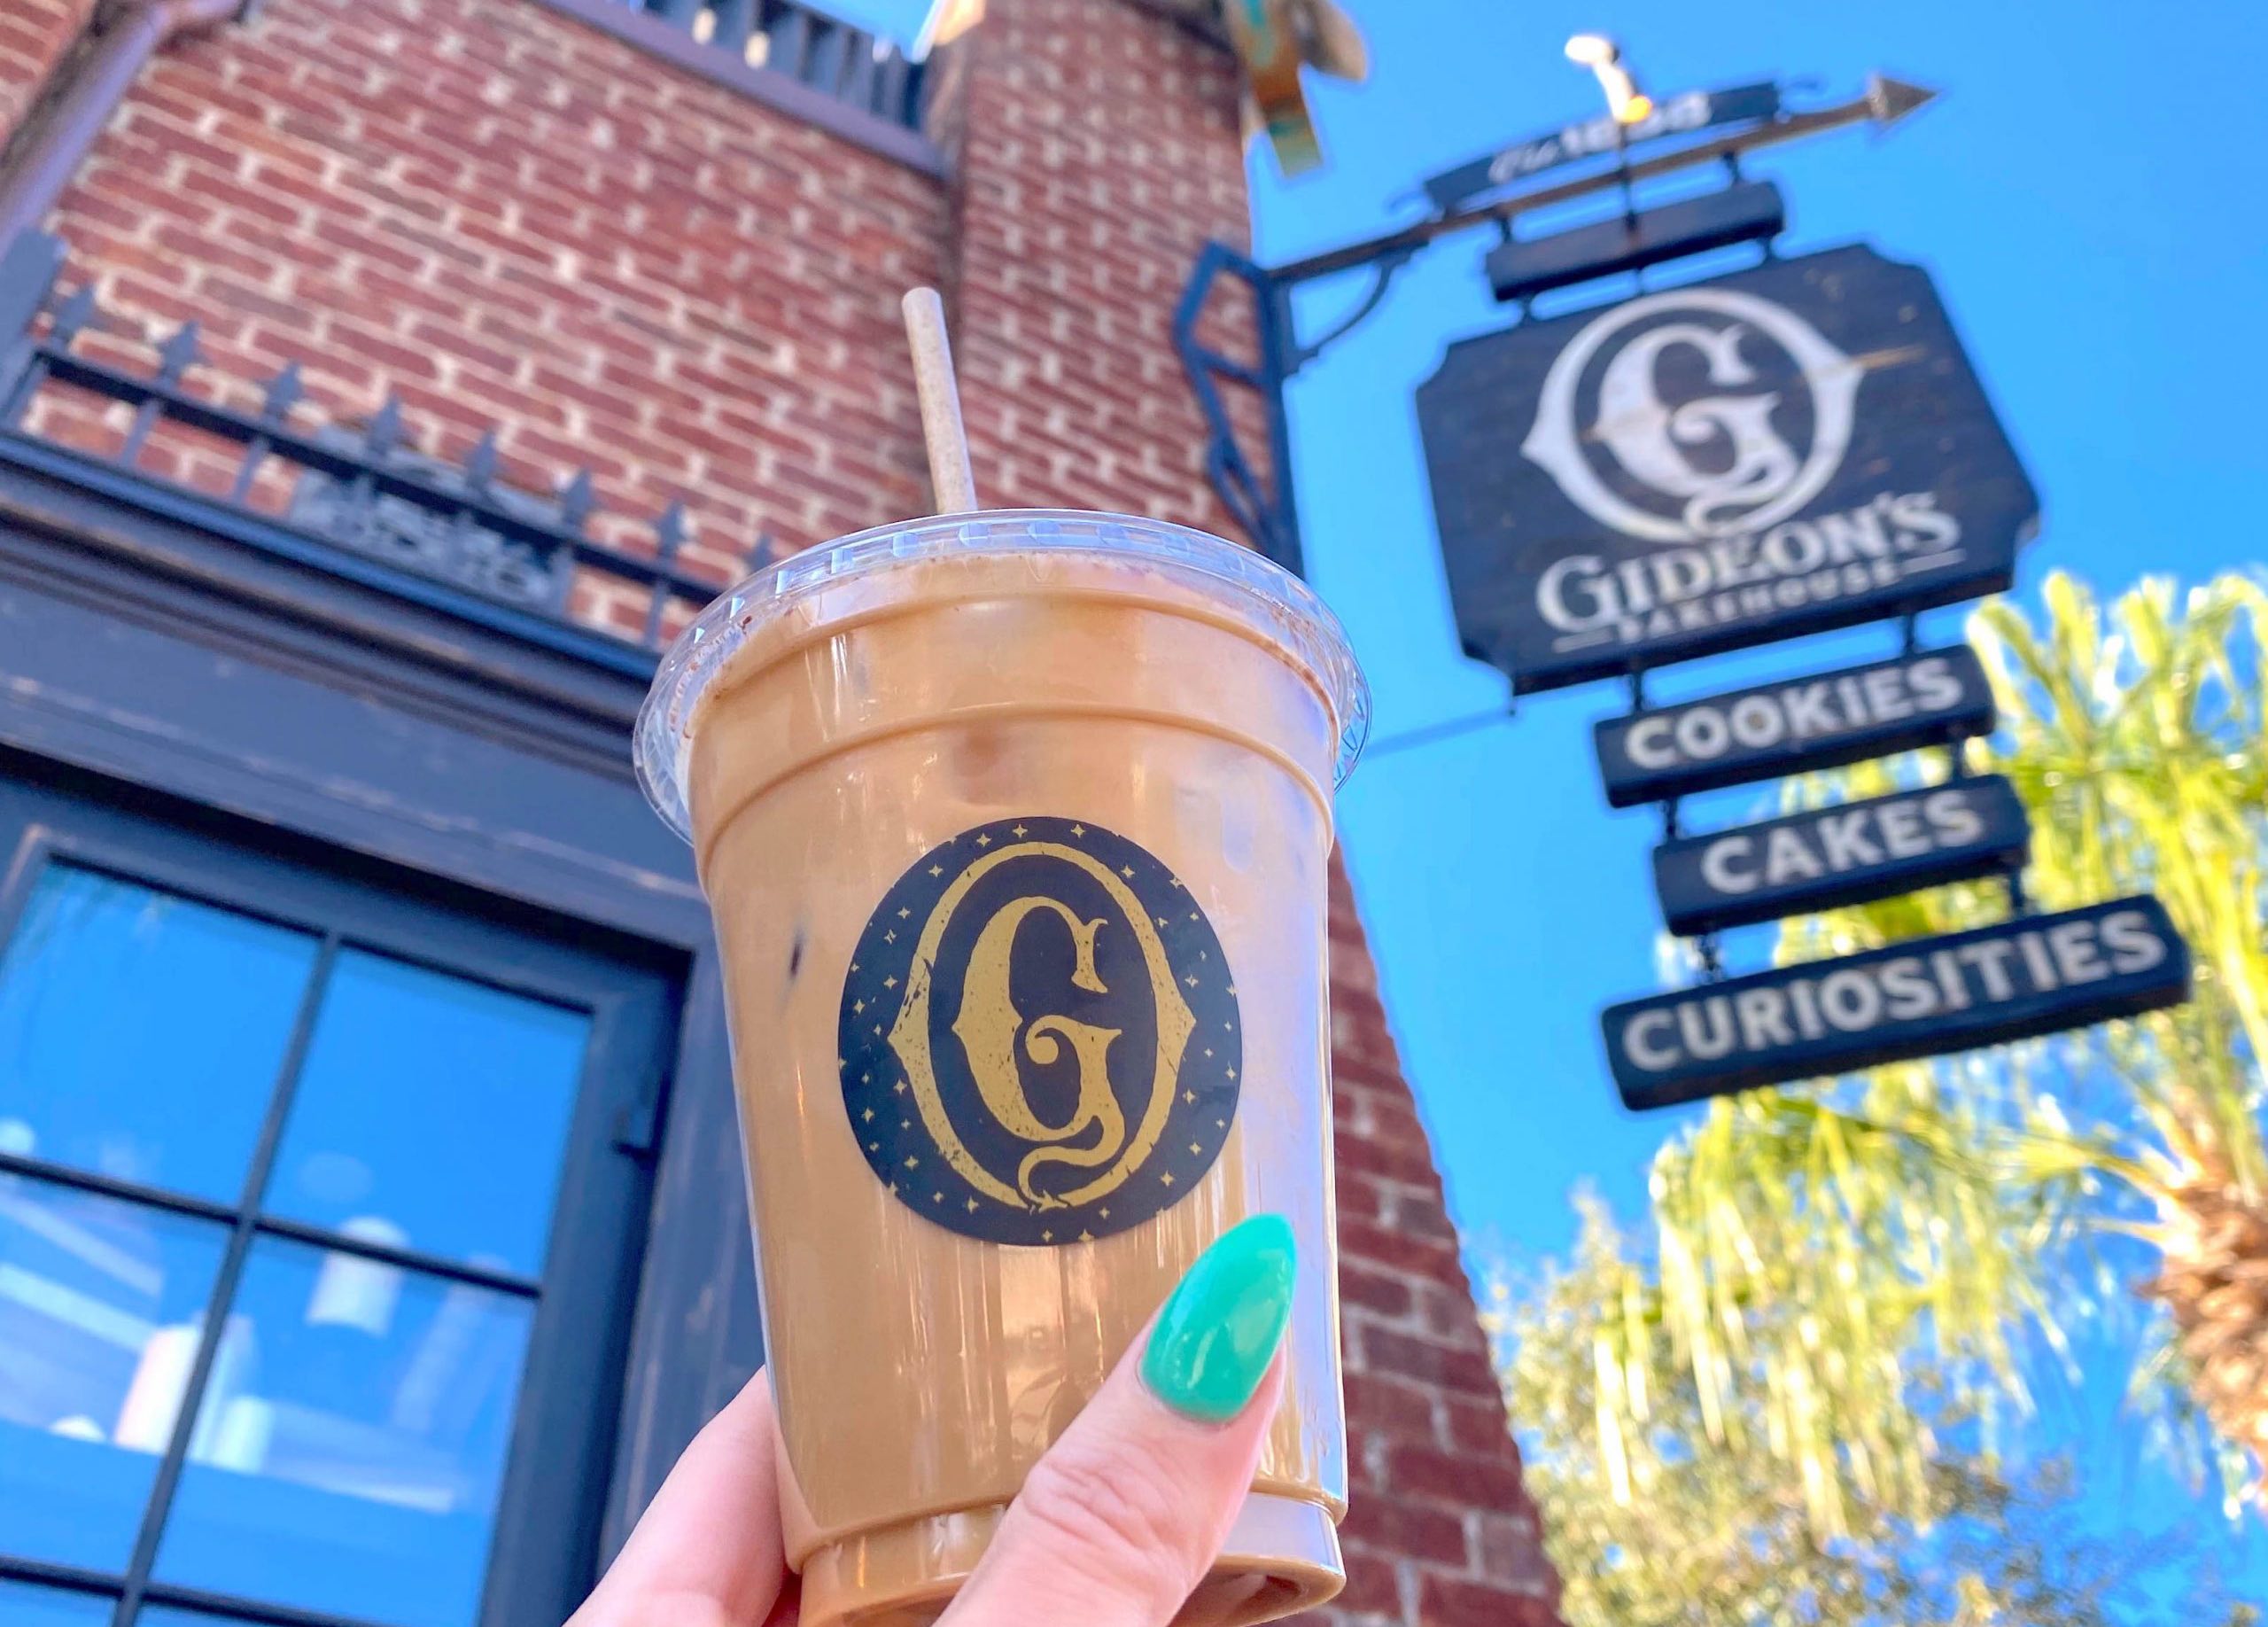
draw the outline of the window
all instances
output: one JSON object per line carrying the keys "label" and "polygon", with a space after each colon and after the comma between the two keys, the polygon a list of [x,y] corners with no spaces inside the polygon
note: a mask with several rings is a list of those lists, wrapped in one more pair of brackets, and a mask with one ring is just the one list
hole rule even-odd
{"label": "window", "polygon": [[667,983],[648,969],[38,791],[0,787],[0,1623],[205,1627],[229,1621],[473,1627],[547,1619],[586,1581],[645,1192],[637,1126],[655,1102],[666,1038]]}

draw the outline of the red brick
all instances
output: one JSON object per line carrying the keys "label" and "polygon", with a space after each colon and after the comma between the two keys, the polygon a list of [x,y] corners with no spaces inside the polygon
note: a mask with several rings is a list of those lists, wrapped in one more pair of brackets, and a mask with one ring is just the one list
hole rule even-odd
{"label": "red brick", "polygon": [[6,13],[0,17],[0,141],[6,141],[39,93],[96,6],[96,0],[10,0]]}
{"label": "red brick", "polygon": [[1423,1444],[1433,1444],[1435,1436],[1433,1394],[1428,1388],[1386,1374],[1363,1371],[1346,1374],[1345,1382],[1348,1415],[1359,1428]]}
{"label": "red brick", "polygon": [[1482,1514],[1478,1520],[1479,1569],[1488,1579],[1531,1594],[1557,1600],[1559,1583],[1544,1553],[1534,1514],[1530,1511],[1516,1514]]}
{"label": "red brick", "polygon": [[1486,1349],[1486,1342],[1470,1292],[1423,1285],[1416,1296],[1422,1327],[1429,1335],[1447,1343]]}
{"label": "red brick", "polygon": [[1343,1258],[1340,1277],[1342,1297],[1352,1304],[1358,1304],[1392,1320],[1408,1316],[1414,1308],[1414,1297],[1408,1280],[1398,1275],[1374,1270],[1358,1259]]}
{"label": "red brick", "polygon": [[[1387,1219],[1386,1195],[1375,1182],[1363,1179],[1348,1171],[1342,1164],[1336,1174],[1337,1200],[1341,1218],[1383,1225]],[[1360,1138],[1350,1136],[1346,1140],[1354,1140]]]}
{"label": "red brick", "polygon": [[1448,1390],[1473,1396],[1496,1393],[1495,1374],[1485,1356],[1474,1350],[1452,1347],[1374,1325],[1365,1328],[1360,1346],[1363,1370],[1394,1374]]}
{"label": "red brick", "polygon": [[1472,1562],[1464,1520],[1460,1513],[1388,1496],[1369,1496],[1354,1500],[1340,1531],[1348,1543],[1376,1552],[1388,1552],[1463,1571]]}
{"label": "red brick", "polygon": [[1399,1576],[1392,1561],[1382,1554],[1352,1552],[1346,1555],[1347,1585],[1333,1604],[1335,1613],[1389,1615],[1399,1621],[1402,1608]]}
{"label": "red brick", "polygon": [[1464,1279],[1456,1249],[1438,1242],[1408,1234],[1389,1227],[1341,1216],[1339,1230],[1341,1255],[1371,1261],[1441,1283],[1462,1287]]}
{"label": "red brick", "polygon": [[1397,1187],[1392,1192],[1390,1213],[1392,1223],[1399,1229],[1412,1235],[1441,1242],[1453,1248],[1459,1243],[1458,1234],[1437,1195],[1406,1187]]}
{"label": "red brick", "polygon": [[1388,1449],[1386,1481],[1396,1493],[1460,1506],[1480,1506],[1509,1508],[1519,1506],[1525,1498],[1516,1466],[1504,1462],[1448,1453],[1421,1445],[1396,1444]]}
{"label": "red brick", "polygon": [[1355,1136],[1343,1139],[1338,1149],[1338,1164],[1342,1175],[1349,1171],[1379,1176],[1438,1195],[1441,1189],[1439,1175],[1426,1149],[1403,1142],[1389,1141],[1372,1136]]}
{"label": "red brick", "polygon": [[1431,1575],[1424,1577],[1418,1619],[1427,1627],[1550,1627],[1556,1620],[1550,1602],[1534,1594],[1488,1582],[1472,1582]]}
{"label": "red brick", "polygon": [[414,346],[342,321],[332,324],[324,347],[373,364],[397,379],[438,380],[440,373],[429,347]]}
{"label": "red brick", "polygon": [[1450,1396],[1445,1399],[1447,1431],[1451,1447],[1461,1452],[1483,1456],[1500,1455],[1517,1462],[1517,1447],[1510,1430],[1510,1422],[1501,1398],[1481,1399]]}

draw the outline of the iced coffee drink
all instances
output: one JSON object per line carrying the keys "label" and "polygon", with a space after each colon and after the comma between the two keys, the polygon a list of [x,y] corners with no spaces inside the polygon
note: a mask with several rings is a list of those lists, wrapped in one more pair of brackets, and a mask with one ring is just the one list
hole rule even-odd
{"label": "iced coffee drink", "polygon": [[992,511],[893,525],[784,562],[711,607],[667,658],[639,727],[642,774],[658,808],[692,840],[722,946],[790,1545],[809,1627],[931,1623],[968,1573],[1031,1465],[1071,1421],[1199,1253],[1248,1213],[1280,1213],[1295,1228],[1303,1270],[1285,1343],[1289,1376],[1254,1485],[1223,1557],[1181,1619],[1189,1624],[1261,1623],[1318,1603],[1338,1591],[1346,1474],[1333,1248],[1324,908],[1333,788],[1360,744],[1367,699],[1337,621],[1300,583],[1236,545],[1177,527],[1106,514]]}

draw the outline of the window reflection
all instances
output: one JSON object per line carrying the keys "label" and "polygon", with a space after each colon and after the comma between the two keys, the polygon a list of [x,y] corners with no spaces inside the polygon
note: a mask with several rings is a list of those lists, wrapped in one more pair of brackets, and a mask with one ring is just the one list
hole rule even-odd
{"label": "window reflection", "polygon": [[353,1254],[265,1238],[255,1242],[229,1325],[232,1348],[215,1373],[198,1412],[194,1444],[158,1556],[155,1576],[167,1582],[411,1627],[464,1627],[476,1615],[533,1305],[526,1299],[432,1277]]}
{"label": "window reflection", "polygon": [[0,963],[0,1150],[229,1203],[239,1197],[251,1150],[273,1091],[317,946],[308,936],[72,866],[50,865],[40,876]]}
{"label": "window reflection", "polygon": [[95,1569],[116,1569],[128,1555],[154,1475],[175,1424],[225,1235],[220,1226],[0,1173],[0,1552]]}
{"label": "window reflection", "polygon": [[[7,1627],[106,1627],[113,1609],[113,1601],[106,1597],[47,1587],[0,1578],[0,1623]],[[176,1623],[171,1627],[190,1627],[188,1623]]]}
{"label": "window reflection", "polygon": [[384,1241],[462,1260],[479,1257],[530,1277],[540,1272],[590,1023],[588,1016],[372,954],[350,951],[342,954],[323,997],[268,1203],[272,1212],[334,1229],[352,1223],[386,1227]]}
{"label": "window reflection", "polygon": [[[530,1280],[541,1273],[592,1024],[590,1015],[351,947],[331,956],[295,1079],[281,1077],[319,955],[317,937],[67,865],[40,875],[0,958],[0,1151],[237,1207],[269,1110],[287,1107],[263,1214],[317,1228],[347,1248],[288,1239],[243,1220],[244,1270],[224,1312],[210,1309],[230,1225],[0,1171],[0,1556],[120,1576],[144,1519],[160,1460],[188,1409],[187,1456],[157,1547],[154,1579],[228,1597],[404,1627],[470,1627],[478,1612],[535,1304],[530,1295],[476,1286],[383,1257],[402,1250]],[[113,1600],[0,1581],[0,1627],[80,1627],[110,1619]],[[136,1627],[214,1627],[237,1617],[150,1606]],[[204,1389],[187,1393],[210,1316],[218,1315]]]}

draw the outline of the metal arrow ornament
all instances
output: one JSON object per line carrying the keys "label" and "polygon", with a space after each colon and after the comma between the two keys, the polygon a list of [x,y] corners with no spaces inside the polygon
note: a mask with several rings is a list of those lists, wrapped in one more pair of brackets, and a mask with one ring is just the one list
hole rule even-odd
{"label": "metal arrow ornament", "polygon": [[1446,214],[1394,232],[1270,269],[1278,281],[1304,281],[1410,253],[1451,234],[1501,222],[1539,208],[1685,168],[1724,161],[1759,149],[1854,125],[1870,122],[1884,131],[1937,97],[1935,90],[1878,74],[1870,75],[1863,94],[1828,107],[1786,113],[1752,128],[1630,163],[1620,168],[1516,193],[1484,206]]}

